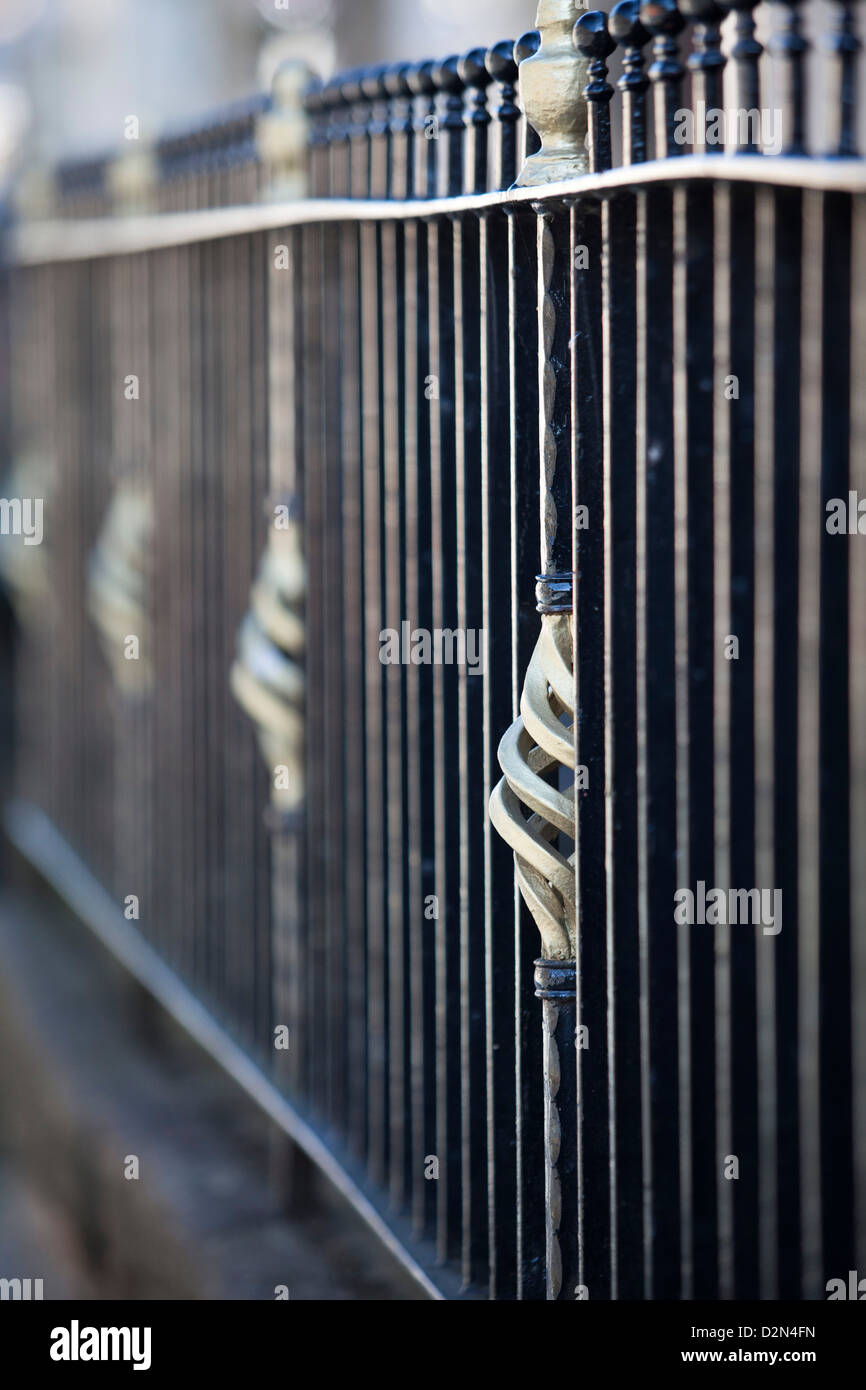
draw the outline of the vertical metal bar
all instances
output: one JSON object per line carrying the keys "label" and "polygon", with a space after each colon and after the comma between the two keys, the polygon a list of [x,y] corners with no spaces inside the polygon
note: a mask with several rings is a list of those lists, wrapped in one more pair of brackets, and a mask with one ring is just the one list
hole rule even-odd
{"label": "vertical metal bar", "polygon": [[392,198],[403,200],[413,196],[415,173],[415,148],[413,118],[414,113],[412,93],[408,81],[411,65],[407,63],[398,63],[386,70],[383,80],[390,102],[389,138],[391,155],[391,174],[390,189]]}
{"label": "vertical metal bar", "polygon": [[[439,663],[433,666],[435,773],[435,836],[436,892],[440,903],[436,942],[436,1133],[440,1170],[437,1217],[437,1245],[441,1259],[459,1251],[462,1214],[461,1196],[460,981],[459,816],[452,815],[452,794],[457,785],[454,767],[460,749],[448,733],[458,728],[457,687],[454,670]],[[432,630],[452,629],[456,621],[455,387],[454,250],[452,230],[447,220],[430,221],[428,232],[430,300],[431,466]]]}
{"label": "vertical metal bar", "polygon": [[782,152],[791,155],[805,154],[806,111],[805,56],[809,45],[803,34],[799,0],[784,0],[782,7],[782,27],[771,35],[766,49],[774,56],[774,66],[778,84],[778,104],[783,114],[782,136],[783,140]]}
{"label": "vertical metal bar", "polygon": [[[535,285],[537,280],[537,218],[522,210],[508,210],[509,355],[509,445],[511,576],[511,640],[512,716],[517,717],[523,677],[537,637],[537,615],[526,599],[527,587],[537,566],[540,469],[526,467],[526,457],[537,462],[539,406],[537,360],[539,348]],[[537,950],[537,931],[515,882],[513,886],[514,920],[514,1095],[516,1170],[515,1174],[517,1297],[522,1300],[544,1297],[545,1282],[537,1252],[544,1247],[546,1220],[536,1175],[543,1164],[543,1118],[539,1088],[533,1083],[544,1067],[537,1023],[537,1003],[526,988]]]}
{"label": "vertical metal bar", "polygon": [[[390,1198],[398,1209],[403,1205],[408,1188],[407,1041],[408,1030],[406,957],[408,916],[404,876],[405,850],[404,757],[405,668],[401,661],[383,666],[385,741],[385,812],[383,828],[387,860],[387,900],[389,1023]],[[401,362],[403,326],[401,296],[403,265],[403,229],[391,221],[381,227],[382,375],[383,448],[382,463],[383,511],[383,629],[402,633],[406,610],[403,527],[402,522],[404,466],[402,443],[402,413],[404,401]]]}
{"label": "vertical metal bar", "polygon": [[[759,75],[759,61],[763,48],[755,37],[755,24],[753,14],[759,0],[724,0],[724,8],[735,12],[735,41],[728,54],[734,68],[736,96],[735,107],[738,117],[738,131],[733,152],[740,154],[759,153],[759,132],[749,114],[758,113],[760,108]],[[747,123],[744,130],[742,123],[745,119]]]}
{"label": "vertical metal bar", "polygon": [[[473,965],[472,934],[474,925],[470,895],[471,864],[469,838],[469,772],[471,765],[467,668],[465,662],[456,670],[456,808],[458,827],[459,1001],[460,1035],[459,1069],[453,1083],[460,1090],[460,1117],[461,1261],[464,1286],[471,1284],[475,1251],[473,1243],[473,1132],[483,1121],[484,1095],[477,1095],[477,1047],[473,1047],[472,1008]],[[454,373],[454,519],[455,539],[454,612],[456,630],[468,636],[468,571],[472,555],[472,539],[468,530],[467,468],[472,464],[470,453],[474,441],[466,436],[472,427],[472,404],[467,373],[473,371],[468,362],[478,363],[478,344],[473,359],[467,339],[472,327],[465,296],[472,291],[473,268],[472,263],[473,240],[477,256],[477,223],[470,219],[451,219],[453,255]],[[476,1212],[486,1220],[484,1203],[476,1203]],[[480,937],[474,933],[474,942],[480,944]]]}
{"label": "vertical metal bar", "polygon": [[820,918],[820,777],[820,639],[822,530],[821,463],[822,454],[823,302],[821,268],[824,262],[822,199],[818,192],[804,193],[801,373],[799,599],[797,785],[798,829],[798,1057],[801,1168],[800,1175],[802,1297],[820,1297],[824,1290],[821,1209],[821,1033],[819,980],[821,957]]}
{"label": "vertical metal bar", "polygon": [[[866,590],[866,547],[856,542],[851,549],[849,597],[851,784],[851,844],[861,846],[866,840],[866,627],[862,619],[862,595]],[[866,372],[866,203],[862,193],[853,196],[852,231],[852,280],[850,288],[852,311],[851,410],[850,486],[861,500],[866,494],[866,394],[858,388]],[[861,928],[866,916],[866,856],[855,852],[851,858],[852,932],[852,974],[850,995],[853,1032],[853,1069],[852,1088],[855,1151],[861,1156],[866,1150],[866,935]],[[855,1168],[854,1221],[856,1252],[854,1267],[860,1269],[866,1262],[866,1168],[860,1161]]]}
{"label": "vertical metal bar", "polygon": [[362,269],[359,226],[350,223],[341,228],[342,258],[340,318],[343,373],[342,406],[342,459],[343,481],[342,512],[345,736],[343,740],[345,841],[344,897],[346,943],[348,1140],[354,1154],[363,1159],[366,1153],[369,1070],[367,1055],[367,1017],[364,796],[365,792],[365,674],[364,651],[365,576],[363,543],[362,404],[368,370],[362,353],[361,322]]}
{"label": "vertical metal bar", "polygon": [[190,752],[190,781],[188,785],[188,813],[193,827],[190,862],[191,900],[186,934],[188,978],[199,988],[204,939],[201,927],[205,890],[203,876],[203,815],[207,751],[202,749],[202,721],[200,711],[206,695],[202,670],[203,639],[198,608],[204,588],[202,572],[203,494],[202,479],[206,465],[204,427],[205,398],[203,384],[206,371],[206,336],[204,328],[204,282],[207,248],[198,244],[192,251],[190,272],[191,292],[190,321],[190,452],[189,567],[186,611],[187,635],[189,657],[186,718],[186,735]]}
{"label": "vertical metal bar", "polygon": [[[731,662],[725,659],[724,644],[731,631],[731,542],[732,526],[730,444],[732,420],[723,385],[731,372],[731,257],[729,189],[718,185],[715,190],[714,223],[715,288],[714,293],[714,557],[714,783],[714,884],[726,893],[731,884],[731,850],[730,846],[731,794],[730,744],[732,691]],[[718,1198],[718,1296],[732,1298],[734,1290],[734,1229],[732,1185],[724,1176],[724,1158],[732,1152],[732,1047],[730,929],[726,922],[714,928],[715,966],[716,1177]]]}
{"label": "vertical metal bar", "polygon": [[[585,1284],[584,1253],[582,1139],[576,1024],[582,1019],[581,981],[575,963],[552,964],[543,959],[536,964],[536,993],[543,1000],[546,1176],[546,1263],[548,1300],[574,1299]],[[570,226],[554,203],[535,203],[537,217],[538,331],[540,580],[573,572],[573,534],[568,519],[573,517],[571,411],[562,400],[564,385],[571,405],[571,379],[556,369],[567,363],[572,334],[570,292],[571,280],[564,271],[572,266]],[[575,853],[576,897],[581,900],[580,855]]]}
{"label": "vertical metal bar", "polygon": [[494,171],[493,186],[500,189],[508,188],[514,181],[517,171],[517,140],[520,111],[516,104],[517,65],[514,60],[514,45],[512,40],[503,40],[488,49],[485,61],[488,72],[498,87],[495,130],[497,162]]}
{"label": "vertical metal bar", "polygon": [[[673,198],[673,453],[675,678],[676,686],[675,710],[677,755],[676,774],[676,857],[679,882],[692,883],[690,844],[691,781],[689,599],[689,535],[698,498],[693,501],[688,488],[688,379],[687,260],[689,251],[687,213],[689,190],[675,187]],[[694,1197],[693,1088],[691,1074],[692,985],[691,974],[691,926],[687,923],[677,923],[678,1105],[680,1168],[681,1292],[684,1299],[693,1298],[695,1256],[693,1223]]]}
{"label": "vertical metal bar", "polygon": [[348,109],[347,120],[348,155],[348,195],[354,198],[362,198],[366,196],[366,134],[363,121],[363,102],[361,88],[361,70],[357,70],[345,76],[341,86],[341,96]]}
{"label": "vertical metal bar", "polygon": [[346,1129],[346,1059],[344,1030],[346,978],[342,931],[343,909],[340,861],[343,832],[343,803],[340,781],[344,719],[342,704],[342,552],[339,520],[342,492],[342,467],[340,235],[337,226],[326,224],[321,233],[321,328],[322,453],[320,469],[308,478],[307,497],[317,490],[316,506],[307,505],[309,528],[321,527],[321,538],[315,541],[321,571],[317,583],[320,594],[321,636],[317,638],[315,622],[310,627],[312,643],[321,642],[321,686],[310,683],[311,700],[322,708],[320,759],[323,777],[321,785],[323,840],[319,847],[319,861],[323,874],[324,997],[327,1035],[323,1041],[327,1081],[327,1112],[331,1124],[339,1131]]}
{"label": "vertical metal bar", "polygon": [[[425,1226],[426,1186],[430,1185],[425,1175],[426,1101],[424,988],[425,974],[425,935],[430,920],[423,879],[424,840],[422,835],[421,714],[419,667],[411,662],[405,669],[405,902],[406,924],[407,1089],[405,1102],[407,1125],[406,1162],[407,1193],[415,1235],[422,1235]],[[402,413],[403,488],[401,521],[404,559],[404,615],[412,630],[419,630],[421,567],[427,557],[420,552],[421,477],[419,410],[424,399],[421,334],[426,326],[421,303],[422,274],[419,262],[419,225],[409,220],[403,228],[403,274],[400,288],[403,314],[402,361],[403,400]]]}
{"label": "vertical metal bar", "polygon": [[676,778],[674,584],[674,500],[672,338],[672,208],[670,191],[654,188],[641,193],[638,206],[638,594],[638,785],[642,1025],[644,1037],[643,1082],[645,1273],[647,1297],[679,1297],[681,1290],[678,1016],[665,1002],[678,997],[678,944],[673,909],[676,874]]}
{"label": "vertical metal bar", "polygon": [[479,193],[487,191],[490,181],[490,168],[488,156],[488,130],[491,120],[487,107],[486,91],[492,79],[485,65],[485,49],[477,48],[470,51],[461,58],[458,71],[464,86],[471,98],[466,120],[468,142],[467,157],[466,191]]}
{"label": "vertical metal bar", "polygon": [[306,865],[307,902],[305,956],[307,1007],[305,1021],[306,1084],[311,1103],[320,1114],[326,1114],[329,1101],[327,1022],[329,923],[327,917],[327,869],[324,846],[327,835],[324,751],[329,732],[323,710],[327,635],[324,628],[324,576],[328,558],[326,554],[326,519],[323,508],[322,483],[326,463],[325,368],[327,347],[323,326],[325,286],[324,227],[312,225],[302,228],[302,273],[304,286],[303,369],[303,397],[304,521],[306,572],[306,681],[308,690],[320,693],[307,701],[305,722],[307,810]]}
{"label": "vertical metal bar", "polygon": [[[267,321],[268,527],[275,525],[274,504],[299,496],[297,415],[298,411],[296,291],[300,278],[295,234],[282,227],[265,237],[267,292]],[[300,1021],[297,999],[303,968],[299,942],[303,859],[301,831],[288,831],[274,836],[272,848],[271,915],[271,944],[272,958],[271,1007],[274,1024],[289,1028],[289,1047],[272,1051],[276,1084],[301,1092],[298,1068]],[[238,782],[247,789],[250,781],[249,761],[258,755],[249,729],[244,740],[238,729],[233,743],[239,768]],[[242,722],[241,710],[237,710],[238,723]]]}
{"label": "vertical metal bar", "polygon": [[[418,1060],[423,1070],[423,1098],[416,1121],[423,1127],[423,1195],[417,1196],[417,1221],[433,1239],[437,1235],[441,1173],[435,1181],[427,1161],[438,1156],[439,1055],[437,1014],[439,918],[443,901],[436,852],[436,796],[437,792],[434,667],[419,665],[416,679],[417,717],[420,736],[417,751],[418,806],[424,924],[419,956],[420,1035]],[[418,628],[430,632],[434,625],[434,593],[436,589],[437,553],[434,547],[434,458],[437,378],[434,370],[438,365],[438,276],[430,282],[436,263],[430,246],[432,227],[422,221],[416,225],[416,261],[417,345],[416,350],[417,510],[415,534],[418,554],[416,598]]]}
{"label": "vertical metal bar", "polygon": [[830,151],[841,157],[857,157],[857,74],[858,60],[862,44],[857,34],[854,6],[847,0],[838,0],[835,6],[836,24],[827,39],[827,47],[831,55],[832,73],[827,109],[830,117]]}
{"label": "vertical metal bar", "polygon": [[[729,193],[730,335],[730,374],[721,386],[731,414],[729,438],[731,515],[737,519],[730,536],[731,592],[729,633],[738,643],[731,665],[730,794],[730,887],[737,890],[755,885],[755,690],[754,686],[755,562],[754,527],[755,495],[755,202],[753,189],[732,186]],[[732,1152],[740,1162],[740,1177],[727,1185],[733,1189],[735,1290],[740,1297],[758,1297],[758,1144],[756,951],[758,931],[736,924],[731,932],[731,1016],[736,1022],[731,1035],[732,1096]]]}
{"label": "vertical metal bar", "polygon": [[380,455],[381,451],[380,302],[379,276],[380,272],[379,230],[374,224],[362,224],[360,231],[363,395],[362,400],[364,592],[365,600],[365,624],[364,628],[366,784],[365,803],[367,936],[369,1111],[368,1163],[372,1179],[382,1185],[387,1182],[388,1138],[387,940],[384,907],[387,889],[382,828],[385,801],[383,703],[383,669],[379,658],[382,623],[382,565],[380,541],[382,510]]}
{"label": "vertical metal bar", "polygon": [[607,880],[607,931],[613,969],[613,1014],[609,1027],[613,1095],[611,1106],[611,1204],[616,1217],[612,1237],[611,1297],[626,1299],[643,1296],[642,1225],[640,944],[638,936],[636,599],[636,428],[637,374],[636,351],[636,198],[627,192],[605,201],[602,208],[604,249],[602,318],[604,454],[605,692],[605,762],[611,795],[606,796],[605,857]]}
{"label": "vertical metal bar", "polygon": [[652,85],[654,109],[654,152],[656,158],[672,157],[682,152],[676,134],[676,113],[680,106],[680,90],[684,69],[679,60],[677,38],[685,26],[685,20],[677,8],[676,0],[647,0],[640,8],[640,21],[653,39],[653,61],[648,74]]}
{"label": "vertical metal bar", "polygon": [[[481,550],[481,626],[485,634],[485,669],[483,675],[483,788],[493,785],[497,734],[512,719],[509,673],[511,615],[501,596],[508,591],[510,514],[507,472],[503,465],[507,457],[510,403],[501,383],[508,378],[501,356],[508,346],[496,316],[496,305],[507,298],[507,222],[503,216],[481,216],[479,230],[479,345]],[[512,1298],[516,1295],[513,1210],[514,1169],[508,1158],[510,1091],[514,1085],[513,1019],[502,1020],[514,973],[513,955],[499,924],[512,906],[498,886],[511,880],[510,856],[503,841],[494,835],[489,817],[483,816],[485,1024],[487,1195],[489,1298]]]}
{"label": "vertical metal bar", "polygon": [[[678,873],[680,884],[714,883],[714,844],[713,673],[716,642],[714,611],[714,500],[713,491],[714,389],[713,363],[714,225],[712,188],[688,187],[677,193],[677,317],[678,347],[676,359],[677,416],[684,434],[678,451],[677,531],[682,549],[678,557],[677,596],[678,630],[678,742],[686,749],[678,775]],[[680,978],[681,1008],[688,1011],[688,1032],[683,1059],[688,1085],[689,1149],[682,1191],[688,1194],[690,1228],[683,1235],[692,1244],[687,1290],[692,1298],[717,1298],[717,1172],[719,1157],[716,1139],[714,1029],[714,945],[712,933],[685,927],[680,930],[682,954],[688,962],[688,978]]]}
{"label": "vertical metal bar", "polygon": [[[826,1279],[853,1267],[855,1248],[851,1217],[854,1204],[851,1043],[853,1030],[848,998],[851,972],[850,827],[850,776],[848,646],[849,550],[861,540],[850,514],[857,502],[850,494],[849,460],[851,407],[851,199],[848,193],[826,193],[822,199],[821,328],[821,510],[817,517],[803,516],[804,528],[820,527],[820,616],[819,733],[820,803],[819,964],[821,1175],[822,1256]],[[833,499],[848,499],[848,536],[831,533],[826,503]]]}
{"label": "vertical metal bar", "polygon": [[464,96],[465,86],[461,73],[458,55],[451,55],[434,66],[433,78],[439,98],[439,108],[440,154],[437,191],[440,196],[457,196],[464,191],[465,153],[464,148]]}
{"label": "vertical metal bar", "polygon": [[[615,1106],[611,1052],[613,949],[606,856],[606,791],[608,787],[605,668],[606,624],[605,534],[608,526],[604,475],[602,312],[602,206],[588,197],[572,204],[568,230],[569,344],[571,355],[572,569],[575,575],[574,658],[576,693],[574,734],[576,823],[575,859],[577,888],[577,1034],[575,1039],[578,1092],[578,1180],[580,1263],[578,1282],[588,1289],[590,1298],[610,1299],[615,1279],[615,1218],[612,1175],[612,1114]],[[613,47],[609,40],[596,52]]]}
{"label": "vertical metal bar", "polygon": [[[483,1197],[486,1186],[486,1031],[483,1005],[485,986],[485,942],[478,925],[484,914],[484,844],[486,787],[473,772],[484,764],[484,688],[487,648],[483,603],[482,424],[486,404],[481,386],[483,275],[481,219],[472,214],[454,221],[456,398],[455,403],[457,564],[457,631],[463,633],[463,661],[458,670],[458,709],[460,721],[460,934],[461,976],[463,1269],[466,1285],[483,1282],[488,1276],[488,1209]],[[478,89],[483,104],[487,72]],[[483,52],[479,50],[476,61],[483,63]]]}
{"label": "vertical metal bar", "polygon": [[370,171],[368,197],[386,199],[391,196],[391,137],[388,104],[389,99],[386,82],[386,70],[380,66],[368,70],[362,79],[361,86],[368,103],[368,135],[370,151]]}
{"label": "vertical metal bar", "polygon": [[584,90],[588,113],[588,144],[591,172],[597,173],[609,169],[612,164],[610,114],[610,103],[614,89],[607,80],[607,59],[616,47],[616,41],[608,32],[607,15],[600,11],[585,11],[577,20],[573,33],[575,46],[589,61],[589,82]]}
{"label": "vertical metal bar", "polygon": [[609,26],[611,35],[624,50],[622,59],[623,71],[617,82],[617,88],[622,95],[622,164],[631,165],[645,161],[647,156],[646,94],[650,79],[644,71],[644,59],[641,51],[650,38],[640,21],[640,0],[619,0],[610,13]]}
{"label": "vertical metal bar", "polygon": [[725,12],[712,0],[681,0],[681,11],[694,25],[693,49],[686,64],[691,75],[692,107],[698,120],[695,126],[695,152],[702,154],[724,154],[723,142],[709,139],[709,121],[724,108],[723,76],[726,59],[721,50],[721,21]]}
{"label": "vertical metal bar", "polygon": [[[798,964],[799,918],[798,885],[798,760],[790,752],[797,747],[799,719],[799,509],[800,411],[792,409],[787,394],[778,388],[772,402],[774,500],[774,626],[772,660],[774,679],[774,796],[775,854],[773,883],[782,893],[785,926],[775,941],[776,1080],[779,1162],[777,1180],[779,1297],[801,1298],[800,1107],[797,1046],[799,1001]],[[799,382],[801,375],[801,315],[803,260],[803,195],[799,189],[774,190],[774,285],[773,352],[776,380]]]}
{"label": "vertical metal bar", "polygon": [[[761,190],[756,203],[756,303],[755,533],[755,861],[757,886],[775,888],[774,764],[776,753],[774,665],[773,661],[775,540],[774,525],[775,498],[773,420],[777,390],[774,368],[775,264],[774,260],[775,204],[771,190]],[[761,934],[757,938],[756,987],[758,1086],[758,1188],[760,1297],[778,1298],[778,1206],[776,1198],[779,1169],[776,1045],[776,975],[778,937]]]}
{"label": "vertical metal bar", "polygon": [[417,116],[415,124],[415,180],[414,193],[421,198],[435,197],[437,188],[438,119],[436,113],[436,95],[437,89],[433,74],[435,64],[428,60],[412,66],[408,78],[411,91],[416,98]]}

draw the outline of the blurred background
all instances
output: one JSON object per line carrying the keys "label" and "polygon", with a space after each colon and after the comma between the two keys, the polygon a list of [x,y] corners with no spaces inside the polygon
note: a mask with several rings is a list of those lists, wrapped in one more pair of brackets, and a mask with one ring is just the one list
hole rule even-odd
{"label": "blurred background", "polygon": [[440,55],[528,30],[535,21],[535,0],[307,0],[95,0],[0,0],[0,168],[5,176],[17,160],[44,162],[116,148],[128,116],[137,115],[144,142],[208,114],[223,104],[268,87],[276,66],[287,57],[301,58],[326,78],[337,68]]}
{"label": "blurred background", "polygon": [[[302,60],[326,79],[337,69],[439,56],[523,33],[535,24],[537,0],[146,0],[0,0],[0,188],[17,169],[118,150],[128,116],[137,116],[143,145],[174,129],[197,125],[225,104],[269,88],[275,68],[288,57]],[[810,85],[823,83],[826,36],[834,23],[836,7],[828,0],[815,0],[802,7],[803,30],[810,44],[804,63]],[[767,43],[771,13],[778,11],[775,28],[782,22],[782,5],[758,5],[755,16],[759,41]],[[806,102],[810,139],[820,146],[824,138],[817,99]],[[774,71],[766,53],[761,61],[762,80],[771,99]],[[727,51],[733,38],[734,14],[730,14],[723,29]],[[609,62],[610,81],[622,71],[618,52]],[[857,113],[861,139],[866,135],[866,108]],[[598,7],[609,12],[615,0],[602,0]],[[861,81],[866,61],[865,50],[859,57]],[[734,76],[728,64],[726,89]]]}

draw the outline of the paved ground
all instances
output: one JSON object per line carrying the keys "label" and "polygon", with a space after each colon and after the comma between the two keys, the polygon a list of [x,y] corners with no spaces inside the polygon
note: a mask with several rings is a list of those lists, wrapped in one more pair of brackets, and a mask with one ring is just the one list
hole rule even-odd
{"label": "paved ground", "polygon": [[0,1278],[43,1279],[43,1296],[58,1299],[92,1299],[95,1292],[85,1266],[76,1255],[75,1240],[71,1239],[68,1225],[54,1207],[43,1199],[18,1166],[7,1161],[0,1164]]}
{"label": "paved ground", "polygon": [[[0,902],[0,1277],[43,1277],[46,1298],[274,1299],[276,1286],[286,1285],[293,1300],[403,1300],[421,1297],[416,1287],[343,1202],[338,1200],[228,1078],[181,1035],[78,925],[54,907],[6,893]],[[131,1155],[139,1160],[139,1178],[125,1176]]]}

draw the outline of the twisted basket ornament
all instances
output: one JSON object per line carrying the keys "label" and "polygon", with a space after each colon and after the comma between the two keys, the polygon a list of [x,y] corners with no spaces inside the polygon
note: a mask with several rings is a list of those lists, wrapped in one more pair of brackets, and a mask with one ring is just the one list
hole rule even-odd
{"label": "twisted basket ornament", "polygon": [[[545,1224],[547,1299],[571,1298],[577,1274],[572,1198],[577,1189],[575,1117],[576,1079],[576,911],[574,854],[566,856],[554,844],[559,833],[576,839],[575,787],[559,790],[559,768],[575,769],[573,621],[571,610],[571,576],[543,576],[539,580],[541,631],[527,670],[518,717],[501,740],[498,755],[504,776],[490,796],[490,817],[496,829],[513,850],[518,887],[540,931],[543,957],[535,962],[536,995],[542,1002],[544,1048]],[[564,1250],[562,1233],[564,1183],[570,1196]]]}
{"label": "twisted basket ornament", "polygon": [[299,812],[304,796],[304,674],[302,664],[305,642],[304,618],[305,572],[301,543],[301,523],[294,513],[287,528],[273,530],[250,595],[250,607],[239,629],[237,658],[231,672],[231,689],[240,706],[256,725],[262,753],[272,772],[285,768],[285,782],[274,779],[272,793],[274,807],[286,827]]}
{"label": "twisted basket ornament", "polygon": [[[88,612],[97,630],[102,648],[118,688],[128,695],[144,695],[153,684],[152,649],[152,603],[155,514],[151,490],[145,480],[130,476],[119,482],[90,557],[87,596]],[[131,636],[138,639],[140,650],[138,660],[126,660],[125,645]]]}
{"label": "twisted basket ornament", "polygon": [[573,621],[571,613],[543,614],[541,632],[527,670],[518,719],[510,726],[499,744],[498,759],[504,776],[490,796],[490,815],[495,828],[513,850],[518,886],[541,934],[544,959],[552,961],[575,958],[575,915],[574,854],[566,857],[552,843],[559,833],[575,838],[575,806],[573,790],[561,791],[542,775],[559,766],[575,768],[573,733],[574,704]]}

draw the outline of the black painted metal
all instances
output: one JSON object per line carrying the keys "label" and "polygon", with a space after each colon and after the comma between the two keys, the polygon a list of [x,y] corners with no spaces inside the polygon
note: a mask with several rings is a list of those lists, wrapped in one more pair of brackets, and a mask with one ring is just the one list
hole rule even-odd
{"label": "black painted metal", "polygon": [[798,154],[804,153],[806,120],[804,59],[809,46],[803,33],[800,0],[786,0],[781,7],[783,21],[780,29],[772,35],[768,47],[769,51],[777,56],[780,81],[780,105],[785,114],[788,127],[784,147],[785,153]]}
{"label": "black painted metal", "polygon": [[682,0],[681,12],[694,23],[694,46],[688,60],[688,69],[692,76],[692,98],[696,111],[703,111],[703,119],[695,131],[695,150],[701,153],[724,153],[724,142],[707,139],[712,119],[711,113],[718,113],[724,108],[723,74],[726,60],[721,50],[721,22],[725,12],[712,0]]}
{"label": "black painted metal", "polygon": [[[854,1220],[863,1061],[854,1044],[862,996],[854,899],[852,722],[863,696],[848,651],[858,613],[847,540],[825,530],[822,508],[854,486],[858,323],[864,309],[850,296],[863,194],[777,186],[765,179],[641,180],[647,155],[677,156],[678,111],[722,106],[721,18],[736,10],[732,64],[739,106],[760,107],[753,0],[628,0],[576,24],[575,49],[590,60],[588,157],[594,174],[612,167],[610,103],[622,96],[622,158],[635,180],[612,190],[413,209],[411,200],[509,187],[538,140],[519,108],[519,63],[539,48],[537,32],[448,59],[344,73],[308,90],[310,192],[357,200],[357,215],[127,255],[12,270],[13,449],[53,460],[64,531],[45,540],[56,614],[25,632],[20,663],[20,794],[41,807],[119,902],[139,894],[142,933],[391,1214],[400,1239],[447,1290],[504,1300],[546,1297],[545,1259],[556,1237],[563,1299],[811,1297],[866,1257]],[[538,930],[514,887],[511,855],[486,818],[500,735],[515,717],[539,626],[534,580],[544,566],[541,613],[574,611],[577,711],[577,962],[539,962]],[[305,806],[301,816],[264,820],[274,776],[226,686],[236,637],[271,524],[264,502],[288,488],[303,531],[306,572]],[[87,566],[118,477],[129,471],[149,485],[154,502],[153,689],[131,699],[114,687],[86,609]],[[261,100],[159,143],[157,208],[177,211],[242,200]],[[765,872],[784,895],[783,932],[677,924],[673,893],[689,884],[751,887]],[[784,3],[768,46],[781,83],[786,156],[806,147],[806,64],[798,4]],[[829,36],[831,153],[854,157],[856,38],[850,4],[839,4]],[[379,659],[384,631],[485,633],[485,667]],[[64,217],[107,211],[106,161],[63,169],[56,196]],[[561,1207],[554,1232],[543,1142],[545,1104],[557,1110]],[[548,487],[558,522],[540,547],[538,519]],[[115,403],[116,382],[135,370],[141,399]],[[605,67],[616,43],[624,59],[615,94]],[[392,204],[378,221],[360,206],[369,197]],[[722,153],[697,123],[695,151]],[[648,143],[645,94],[653,82],[655,121]],[[290,1027],[287,1053],[272,1046],[277,1025]],[[737,149],[757,154],[761,141],[747,129]]]}
{"label": "black painted metal", "polygon": [[611,35],[623,49],[623,71],[617,83],[618,90],[622,93],[623,149],[623,165],[640,163],[647,159],[646,94],[650,81],[644,70],[644,58],[641,50],[649,40],[649,35],[640,22],[640,0],[619,0],[610,13],[609,26]]}
{"label": "black painted metal", "polygon": [[670,157],[682,153],[682,147],[677,138],[676,112],[681,109],[680,92],[684,69],[680,61],[677,38],[685,26],[686,21],[677,7],[676,0],[645,0],[639,11],[640,22],[653,39],[653,59],[648,75],[653,86],[654,108],[654,150],[656,158]]}
{"label": "black painted metal", "polygon": [[610,102],[613,95],[613,87],[607,80],[607,59],[617,46],[608,31],[606,14],[600,11],[587,11],[576,22],[573,35],[576,48],[590,61],[590,81],[584,90],[584,96],[588,104],[588,144],[590,152],[592,172],[600,172],[612,166],[610,121]]}
{"label": "black painted metal", "polygon": [[[760,97],[759,62],[763,49],[755,34],[754,12],[759,0],[724,0],[724,8],[735,13],[735,41],[730,52],[735,75],[737,114],[745,117],[747,113],[760,110]],[[736,145],[737,153],[758,153],[758,144],[753,128],[749,126],[743,139],[739,130]]]}
{"label": "black painted metal", "polygon": [[460,59],[459,72],[465,87],[470,94],[470,104],[466,119],[470,138],[467,165],[467,192],[482,192],[487,190],[490,178],[488,158],[488,129],[491,119],[487,104],[487,91],[492,79],[487,69],[485,49],[475,48]]}
{"label": "black painted metal", "polygon": [[837,19],[836,26],[828,37],[827,46],[832,56],[833,69],[828,107],[831,121],[830,152],[842,157],[857,156],[857,63],[862,44],[856,29],[856,6],[848,0],[838,0],[835,7]]}
{"label": "black painted metal", "polygon": [[412,67],[409,74],[409,86],[416,98],[417,117],[415,125],[416,143],[416,192],[419,197],[434,197],[437,191],[437,152],[438,148],[436,124],[436,86],[433,75],[434,62],[427,60]]}
{"label": "black painted metal", "polygon": [[509,187],[517,175],[517,135],[520,112],[516,102],[517,65],[514,59],[514,45],[512,41],[504,40],[490,47],[486,57],[486,65],[492,79],[497,85],[498,104],[495,109],[498,141],[498,161],[495,173],[495,187],[502,189]]}

